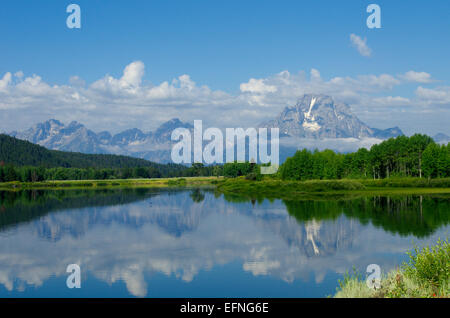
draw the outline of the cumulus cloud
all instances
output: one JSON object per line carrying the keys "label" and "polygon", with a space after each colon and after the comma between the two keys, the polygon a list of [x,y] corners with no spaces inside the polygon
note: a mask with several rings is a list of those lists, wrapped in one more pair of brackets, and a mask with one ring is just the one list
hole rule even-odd
{"label": "cumulus cloud", "polygon": [[243,83],[239,86],[242,92],[259,93],[273,93],[277,91],[276,87],[271,85],[267,85],[264,83],[264,79],[257,79],[251,78],[248,83]]}
{"label": "cumulus cloud", "polygon": [[[309,79],[303,71],[297,74],[291,74],[287,71],[283,71],[273,76],[263,79],[252,79],[247,83],[241,84],[241,91],[248,94],[243,95],[255,105],[272,107],[280,104],[287,105],[295,103],[296,99],[300,96],[307,93],[320,93],[327,94],[347,102],[353,103],[361,99],[362,94],[368,94],[391,90],[395,87],[401,84],[401,80],[389,74],[371,75],[361,75],[354,77],[335,77],[328,80],[322,79],[318,70],[312,68]],[[269,86],[271,89],[264,89]]]}
{"label": "cumulus cloud", "polygon": [[130,86],[137,87],[141,84],[144,73],[145,68],[144,63],[140,61],[135,61],[137,62],[132,62],[131,64],[127,65],[124,71],[123,76],[121,79],[122,84],[125,86]]}
{"label": "cumulus cloud", "polygon": [[[135,61],[124,67],[121,77],[107,75],[89,84],[78,76],[72,76],[67,85],[53,85],[48,83],[38,75],[27,75],[8,72],[0,77],[0,117],[3,131],[21,130],[28,128],[34,124],[52,118],[56,118],[65,121],[77,120],[93,130],[107,130],[114,132],[134,127],[148,131],[153,129],[165,121],[175,117],[191,122],[195,119],[201,119],[208,125],[222,128],[227,127],[253,127],[266,120],[274,118],[284,107],[294,105],[303,94],[312,93],[331,95],[336,101],[348,103],[353,112],[373,127],[377,121],[390,126],[405,125],[404,118],[405,113],[422,112],[425,105],[430,113],[437,108],[441,112],[435,116],[442,118],[442,108],[450,103],[449,87],[426,88],[421,86],[417,87],[411,96],[403,96],[395,90],[405,83],[430,83],[435,80],[428,73],[411,70],[399,75],[383,74],[364,74],[352,76],[337,76],[330,78],[324,78],[318,69],[312,68],[309,72],[301,71],[293,74],[286,70],[264,78],[252,78],[240,84],[238,94],[232,94],[197,83],[187,74],[183,74],[174,79],[156,84],[144,79],[146,67],[142,61]],[[412,127],[423,126],[423,122],[405,123]],[[387,111],[391,115],[386,118]]]}
{"label": "cumulus cloud", "polygon": [[11,83],[11,79],[12,77],[10,72],[7,72],[0,81],[0,91],[5,91],[10,83]]}
{"label": "cumulus cloud", "polygon": [[69,80],[69,83],[73,86],[78,87],[82,87],[86,84],[84,80],[78,76],[71,76]]}
{"label": "cumulus cloud", "polygon": [[368,47],[366,42],[367,42],[366,38],[362,39],[361,37],[357,35],[352,33],[351,35],[350,33],[350,40],[352,44],[358,51],[361,55],[367,57],[371,56],[371,49]]}
{"label": "cumulus cloud", "polygon": [[424,100],[428,103],[449,104],[450,104],[450,87],[440,87],[432,89],[433,88],[425,88],[421,86],[419,86],[416,90],[416,94],[420,99]]}
{"label": "cumulus cloud", "polygon": [[114,77],[108,75],[101,79],[93,83],[91,87],[94,89],[102,91],[107,91],[113,93],[136,93],[136,91],[139,87],[141,83],[145,68],[144,64],[140,61],[135,61],[126,66],[123,72],[123,76],[119,79],[115,79]]}
{"label": "cumulus cloud", "polygon": [[18,72],[14,73],[14,76],[17,78],[21,79],[24,75],[25,74],[21,71],[16,71]]}
{"label": "cumulus cloud", "polygon": [[294,153],[291,149],[304,149],[304,148],[312,150],[317,149],[319,150],[332,149],[336,151],[344,153],[349,152],[354,152],[361,148],[366,148],[368,149],[375,144],[382,142],[382,140],[377,138],[364,138],[360,139],[354,138],[325,138],[321,140],[304,138],[289,137],[287,138],[282,138],[280,141],[280,146],[285,148],[290,157]]}
{"label": "cumulus cloud", "polygon": [[310,72],[312,82],[313,81],[319,81],[321,80],[321,76],[319,71],[318,70],[313,68]]}
{"label": "cumulus cloud", "polygon": [[384,96],[386,97],[382,97],[374,98],[373,100],[374,102],[380,105],[387,106],[407,105],[410,104],[410,99],[408,98],[403,97],[399,96]]}
{"label": "cumulus cloud", "polygon": [[411,70],[402,75],[400,75],[400,78],[410,82],[423,83],[429,83],[433,82],[433,80],[430,74],[425,72],[419,72],[413,71]]}

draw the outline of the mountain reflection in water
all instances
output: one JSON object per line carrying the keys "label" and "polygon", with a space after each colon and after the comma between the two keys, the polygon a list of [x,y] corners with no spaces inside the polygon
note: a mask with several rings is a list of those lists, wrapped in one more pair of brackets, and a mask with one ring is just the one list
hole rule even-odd
{"label": "mountain reflection in water", "polygon": [[74,263],[80,264],[83,275],[82,292],[89,296],[119,296],[120,282],[125,284],[127,296],[150,297],[168,296],[187,297],[268,297],[325,296],[334,292],[337,285],[337,278],[355,266],[363,272],[368,264],[377,263],[386,271],[398,266],[414,243],[421,244],[434,243],[438,237],[447,237],[450,218],[450,195],[341,198],[337,200],[305,200],[301,201],[257,200],[226,196],[202,189],[181,190],[123,189],[119,190],[77,190],[0,192],[0,296],[25,296],[32,291],[34,296],[49,296],[64,297],[68,295],[66,265]]}

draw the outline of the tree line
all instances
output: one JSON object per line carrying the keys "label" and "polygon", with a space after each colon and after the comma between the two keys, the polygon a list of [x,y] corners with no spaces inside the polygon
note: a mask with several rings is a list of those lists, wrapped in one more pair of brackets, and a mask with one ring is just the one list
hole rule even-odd
{"label": "tree line", "polygon": [[[5,135],[0,135],[0,182],[16,181],[33,182],[48,180],[92,180],[142,178],[159,178],[205,176],[245,177],[250,180],[261,180],[260,165],[247,162],[237,162],[206,166],[200,163],[195,163],[190,167],[174,164],[158,164],[142,159],[112,155],[91,155],[48,150],[40,146]],[[437,144],[429,136],[417,134],[410,137],[404,136],[389,139],[374,145],[370,149],[362,148],[355,152],[343,154],[328,149],[323,151],[302,149],[296,152],[294,156],[289,158],[280,166],[277,177],[288,180],[332,179],[353,178],[367,178],[380,179],[392,177],[417,177],[436,178],[450,177],[450,144],[444,145]]]}
{"label": "tree line", "polygon": [[142,159],[119,155],[101,154],[87,154],[72,152],[49,150],[41,146],[6,135],[0,133],[0,182],[16,181],[29,182],[35,182],[47,180],[93,180],[116,179],[143,178],[187,177],[196,176],[222,175],[221,167],[215,166],[205,166],[201,164],[194,164],[190,167],[173,163],[161,164]]}
{"label": "tree line", "polygon": [[95,180],[118,179],[153,178],[187,177],[202,176],[217,176],[222,175],[222,170],[220,166],[205,166],[201,164],[195,164],[190,167],[186,167],[182,169],[160,169],[152,167],[116,168],[66,168],[62,167],[52,168],[25,166],[18,167],[9,164],[5,165],[0,162],[0,182],[20,181],[23,182],[33,182],[57,180]]}
{"label": "tree line", "polygon": [[344,154],[335,152],[331,150],[317,151],[310,151],[306,149],[296,152],[294,156],[289,158],[280,167],[279,174],[282,179],[293,180],[328,179],[357,178],[368,178],[379,179],[393,177],[425,177],[429,178],[450,177],[450,144],[444,145],[436,144],[431,137],[420,134],[416,134],[410,137],[404,136],[389,139],[374,145],[370,149],[362,148],[355,152]]}

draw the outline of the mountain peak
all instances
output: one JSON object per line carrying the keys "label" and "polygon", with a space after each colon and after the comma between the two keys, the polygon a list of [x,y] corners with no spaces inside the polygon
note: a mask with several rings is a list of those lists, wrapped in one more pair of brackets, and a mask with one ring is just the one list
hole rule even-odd
{"label": "mountain peak", "polygon": [[50,119],[46,121],[45,122],[36,124],[33,128],[28,129],[31,130],[37,130],[41,131],[42,136],[43,135],[55,133],[66,126],[63,123],[58,120],[54,119]]}
{"label": "mountain peak", "polygon": [[172,118],[172,119],[160,125],[156,130],[154,134],[156,138],[158,138],[162,136],[166,136],[171,134],[174,129],[179,128],[184,128],[191,129],[194,127],[190,124],[181,122],[178,118]]}
{"label": "mountain peak", "polygon": [[133,129],[128,129],[117,134],[112,137],[111,142],[112,144],[117,145],[125,145],[133,142],[145,140],[144,139],[148,136],[145,134],[140,130],[136,128],[131,128]]}
{"label": "mountain peak", "polygon": [[174,123],[172,124],[182,123],[179,118],[173,118],[168,121],[165,123]]}
{"label": "mountain peak", "polygon": [[262,124],[261,127],[268,127],[266,128],[279,127],[281,136],[287,136],[316,139],[329,138],[356,138],[390,136],[397,134],[402,134],[401,130],[392,128],[385,131],[371,128],[361,121],[352,113],[350,108],[347,104],[335,102],[332,97],[322,94],[305,94],[297,100],[296,106],[289,106],[284,109],[276,119]]}
{"label": "mountain peak", "polygon": [[48,123],[52,123],[60,125],[63,125],[59,120],[55,119],[51,119],[47,120]]}

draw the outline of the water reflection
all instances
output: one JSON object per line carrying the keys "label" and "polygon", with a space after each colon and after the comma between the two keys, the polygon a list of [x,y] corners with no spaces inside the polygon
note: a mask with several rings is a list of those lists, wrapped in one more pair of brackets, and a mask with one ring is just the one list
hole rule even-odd
{"label": "water reflection", "polygon": [[[9,292],[25,290],[31,286],[43,289],[47,288],[45,283],[52,277],[66,277],[66,264],[79,263],[83,271],[108,284],[113,290],[116,282],[125,282],[128,292],[134,296],[155,296],[154,276],[161,273],[168,279],[180,280],[192,284],[202,271],[215,270],[215,276],[232,277],[237,274],[225,265],[239,262],[239,270],[250,274],[256,279],[270,277],[282,282],[307,281],[311,275],[324,296],[335,288],[336,281],[325,282],[326,275],[343,273],[355,266],[365,269],[369,263],[377,263],[387,270],[396,266],[406,251],[412,247],[412,239],[421,244],[435,241],[438,236],[446,236],[449,226],[450,197],[446,196],[365,197],[335,200],[272,201],[264,200],[255,201],[234,197],[225,197],[214,192],[197,189],[184,191],[172,190],[129,189],[125,190],[88,190],[0,192],[0,282]],[[262,291],[255,287],[253,296],[258,297]],[[277,296],[283,296],[283,287],[279,287]],[[102,297],[103,290],[98,290],[97,296]]]}

